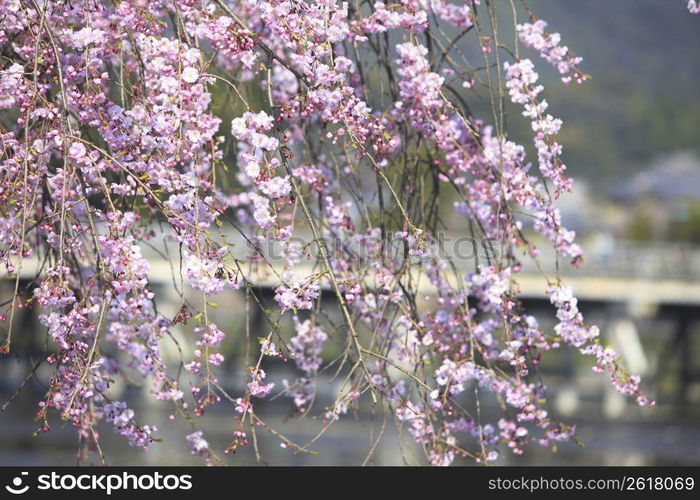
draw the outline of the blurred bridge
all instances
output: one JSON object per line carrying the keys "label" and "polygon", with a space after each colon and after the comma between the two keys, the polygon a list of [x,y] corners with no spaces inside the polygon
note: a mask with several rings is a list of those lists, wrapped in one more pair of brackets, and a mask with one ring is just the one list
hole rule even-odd
{"label": "blurred bridge", "polygon": [[[623,356],[631,371],[644,375],[653,373],[658,387],[670,376],[677,381],[673,385],[675,404],[685,408],[693,401],[700,401],[700,367],[693,352],[700,352],[695,333],[700,323],[700,247],[685,244],[625,242],[605,239],[582,244],[588,253],[581,269],[575,269],[563,262],[558,263],[544,244],[539,267],[525,258],[523,271],[515,275],[521,298],[528,309],[546,322],[552,312],[546,292],[549,280],[557,275],[557,267],[565,283],[572,287],[587,320],[600,326],[608,341],[612,342]],[[179,282],[179,255],[177,245],[164,239],[162,249],[142,247],[151,265],[149,280],[157,295],[160,307],[166,314],[175,313],[181,305],[173,284]],[[262,294],[271,299],[275,288],[279,283],[277,276],[269,271],[251,273],[251,278]],[[454,286],[476,267],[474,258],[456,256],[448,252],[460,274],[450,278]],[[41,264],[35,257],[23,262],[20,279],[25,282],[34,278]],[[227,238],[238,256],[242,257],[254,251],[240,235]],[[272,263],[281,273],[282,259],[278,248],[261,249]],[[320,267],[310,264],[311,260],[294,268],[299,276],[307,276],[318,272]],[[428,280],[424,278],[418,281],[420,295],[429,295],[435,291]],[[321,298],[331,306],[334,300],[332,293],[324,293]],[[0,275],[5,287],[3,294],[8,294],[7,276]],[[229,230],[228,235],[236,235],[235,231]]]}
{"label": "blurred bridge", "polygon": [[[545,244],[540,245],[542,252],[539,258],[539,268],[531,259],[523,259],[523,270],[515,276],[524,298],[546,298],[547,279],[557,275],[557,269],[579,298],[584,300],[641,304],[663,304],[690,305],[700,304],[700,246],[687,244],[656,242],[636,242],[605,239],[582,244],[586,250],[584,265],[579,269],[575,269],[561,259],[557,262],[551,249]],[[179,268],[179,255],[177,245],[164,239],[158,250],[152,246],[142,246],[142,251],[151,264],[150,281],[154,284],[166,284],[172,281],[173,272]],[[450,258],[458,270],[465,274],[474,270],[476,261],[472,250],[463,255],[447,247],[442,257]],[[232,244],[233,253],[240,258],[257,251],[232,228],[225,228],[223,232],[228,234],[227,241]],[[267,248],[259,249],[275,267],[281,268],[283,261],[279,245],[272,242]],[[20,279],[33,279],[40,267],[38,258],[24,259]],[[301,276],[315,272],[308,260],[294,269]],[[260,286],[275,286],[277,281],[268,276],[261,275],[257,281]],[[422,292],[429,292],[430,285],[424,282]],[[312,237],[298,240],[306,244],[311,243]],[[0,272],[0,279],[7,279],[6,272]],[[455,237],[446,241],[458,241]]]}

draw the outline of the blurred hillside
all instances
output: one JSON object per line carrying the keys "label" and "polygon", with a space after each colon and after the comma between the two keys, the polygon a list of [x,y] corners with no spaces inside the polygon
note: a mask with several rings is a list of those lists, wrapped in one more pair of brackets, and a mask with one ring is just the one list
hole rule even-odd
{"label": "blurred hillside", "polygon": [[[565,156],[572,174],[598,185],[614,180],[618,181],[648,165],[660,154],[681,150],[693,150],[700,153],[700,87],[697,82],[700,71],[700,16],[689,15],[684,2],[679,0],[588,0],[584,2],[555,0],[530,0],[527,4],[538,16],[548,21],[550,30],[562,33],[563,42],[584,59],[582,67],[593,78],[580,86],[569,88],[555,82],[556,72],[542,64],[538,64],[542,77],[552,81],[545,92],[553,113],[562,118],[564,123],[560,138],[565,147]],[[536,59],[535,52],[525,48],[523,55]]]}

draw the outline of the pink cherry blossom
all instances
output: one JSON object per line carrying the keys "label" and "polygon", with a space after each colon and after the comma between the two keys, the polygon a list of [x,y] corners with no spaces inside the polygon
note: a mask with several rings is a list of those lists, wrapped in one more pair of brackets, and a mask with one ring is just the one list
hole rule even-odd
{"label": "pink cherry blossom", "polygon": [[[560,274],[545,277],[554,325],[537,319],[520,298],[519,279],[525,263],[541,256],[540,244],[578,266],[584,255],[574,232],[564,225],[557,199],[573,187],[563,157],[564,122],[549,105],[533,54],[555,67],[564,82],[583,82],[582,62],[541,19],[519,24],[507,8],[493,14],[480,1],[412,0],[372,1],[358,6],[336,0],[228,2],[163,1],[26,2],[0,1],[0,264],[14,292],[0,313],[1,354],[32,360],[39,354],[20,351],[33,342],[17,342],[20,309],[36,307],[41,328],[42,366],[31,371],[44,391],[35,417],[42,433],[63,420],[76,428],[82,450],[101,450],[97,429],[106,422],[131,445],[144,451],[159,444],[159,431],[125,401],[113,400],[117,388],[131,386],[169,409],[175,434],[178,422],[188,425],[181,443],[212,465],[266,431],[278,439],[285,434],[264,421],[251,399],[288,398],[291,415],[330,427],[359,409],[378,408],[424,451],[423,463],[449,465],[462,456],[486,465],[506,453],[522,454],[534,444],[550,447],[575,437],[575,426],[558,421],[549,409],[549,394],[536,369],[542,357],[565,343],[590,362],[593,371],[641,406],[654,406],[640,378],[626,371],[624,361],[604,340],[608,333],[586,322],[573,291]],[[478,255],[460,261],[445,257],[438,228],[445,224],[480,242]],[[231,443],[208,441],[196,425],[211,405],[229,405],[219,425],[230,430]],[[514,140],[510,120],[478,109],[500,109],[508,97],[527,120],[533,151]],[[465,410],[483,402],[499,412],[482,420]],[[492,38],[493,26],[515,26],[515,33]],[[284,448],[301,453],[311,450],[285,437]],[[319,389],[333,379],[333,401]],[[696,0],[690,0],[688,11],[700,13]]]}

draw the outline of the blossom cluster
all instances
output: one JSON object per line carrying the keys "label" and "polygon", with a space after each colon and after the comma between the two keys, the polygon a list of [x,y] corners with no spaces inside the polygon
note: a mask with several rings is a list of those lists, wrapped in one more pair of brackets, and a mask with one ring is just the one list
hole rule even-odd
{"label": "blossom cluster", "polygon": [[566,168],[561,159],[562,146],[553,138],[560,132],[562,120],[545,113],[548,107],[547,100],[539,100],[538,96],[543,90],[542,85],[537,85],[538,75],[534,69],[534,64],[528,58],[515,63],[503,63],[507,74],[507,85],[512,102],[523,105],[524,109],[523,114],[531,120],[532,129],[535,133],[534,141],[538,154],[538,162],[540,170],[545,177],[552,180],[556,188],[556,197],[562,191],[569,191],[571,187],[571,181],[563,175]]}
{"label": "blossom cluster", "polygon": [[517,29],[519,37],[523,44],[538,51],[541,57],[557,68],[562,77],[561,78],[564,83],[568,83],[573,80],[577,83],[582,83],[587,77],[577,68],[583,59],[572,54],[566,46],[560,45],[561,41],[561,37],[559,33],[549,33],[545,30],[547,23],[543,20],[537,20],[532,23],[526,23],[517,25]]}
{"label": "blossom cluster", "polygon": [[[197,425],[208,406],[230,401],[232,440],[226,454],[246,445],[251,431],[266,428],[286,448],[308,452],[260,420],[258,401],[284,393],[296,418],[311,415],[329,426],[366,404],[379,405],[425,450],[428,462],[445,466],[464,456],[481,463],[495,462],[505,449],[520,455],[529,442],[547,446],[570,439],[576,431],[546,410],[547,388],[531,373],[545,353],[566,344],[595,360],[594,370],[609,375],[615,388],[644,405],[654,404],[612,349],[603,346],[598,328],[586,324],[572,292],[558,275],[549,293],[558,320],[553,332],[544,328],[519,299],[517,281],[525,260],[540,255],[534,236],[578,266],[584,254],[555,205],[560,194],[572,188],[556,137],[564,123],[550,114],[534,63],[499,43],[494,54],[480,1],[402,0],[368,2],[358,9],[344,1],[259,0],[255,2],[170,0],[103,2],[26,2],[0,1],[0,266],[14,285],[13,297],[0,313],[3,356],[31,343],[18,340],[19,309],[35,307],[45,333],[47,371],[36,371],[48,388],[36,414],[44,432],[57,417],[71,423],[89,450],[100,449],[96,427],[106,421],[133,446],[145,450],[159,442],[157,427],[141,423],[138,412],[110,396],[122,384],[138,386],[192,428],[182,438],[193,454],[213,463],[220,443],[207,441]],[[540,19],[516,27],[518,39],[556,67],[564,81],[584,81],[577,58]],[[492,98],[493,110],[509,95],[531,122],[536,159],[509,136],[505,118],[474,116],[469,106],[471,93]],[[458,230],[491,242],[473,266],[440,257],[436,228],[455,221]],[[247,324],[268,331],[240,332],[215,318],[213,296],[233,297],[246,301]],[[167,315],[153,282],[161,260],[173,271],[168,300],[178,311]],[[506,403],[504,412],[478,418],[464,409],[464,399]],[[316,393],[323,378],[338,380],[335,401],[317,410]],[[247,367],[236,394],[223,387],[233,365]],[[270,241],[282,247],[282,259],[274,260],[263,250]],[[229,234],[244,238],[250,252],[242,256]],[[277,369],[282,363],[295,375],[279,382]],[[236,360],[238,352],[253,352],[254,359]],[[479,60],[471,61],[471,48],[481,48]],[[506,69],[503,88],[494,73]],[[392,237],[401,251],[387,252]]]}
{"label": "blossom cluster", "polygon": [[324,344],[328,337],[326,333],[318,326],[313,325],[310,320],[302,322],[295,316],[295,323],[296,335],[290,339],[290,353],[293,357],[297,368],[305,375],[290,383],[285,381],[286,390],[289,397],[293,398],[294,404],[299,411],[304,411],[313,398],[315,386],[315,378],[323,362],[321,355]]}

